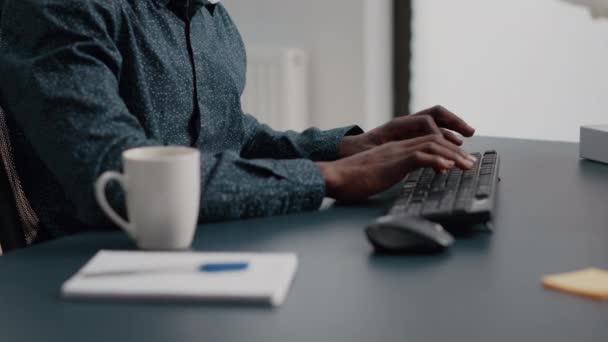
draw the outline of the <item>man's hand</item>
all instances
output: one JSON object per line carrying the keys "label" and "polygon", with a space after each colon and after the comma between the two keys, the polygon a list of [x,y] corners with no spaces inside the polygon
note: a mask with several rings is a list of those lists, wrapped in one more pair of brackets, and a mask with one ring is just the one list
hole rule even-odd
{"label": "man's hand", "polygon": [[360,200],[385,190],[402,180],[409,172],[422,167],[432,167],[439,172],[443,172],[455,166],[465,169],[471,168],[474,164],[475,159],[460,149],[457,145],[440,135],[434,134],[407,140],[388,142],[358,154],[331,162],[321,162],[317,163],[322,173],[326,183],[326,194],[330,197],[340,200]]}
{"label": "man's hand", "polygon": [[458,134],[468,137],[472,136],[475,130],[463,120],[453,113],[441,106],[435,106],[412,115],[399,117],[394,119],[389,122],[366,133],[354,136],[346,136],[341,142],[338,147],[338,154],[340,158],[348,157],[353,155],[390,142],[400,141],[433,134],[442,136],[449,141],[457,145],[462,145],[463,141]]}

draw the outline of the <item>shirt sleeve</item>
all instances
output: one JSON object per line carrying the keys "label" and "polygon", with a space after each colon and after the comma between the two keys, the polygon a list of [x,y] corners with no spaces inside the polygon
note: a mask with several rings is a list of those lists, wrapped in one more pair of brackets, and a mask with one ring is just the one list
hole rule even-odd
{"label": "shirt sleeve", "polygon": [[[51,0],[45,1],[22,0],[12,1],[8,5],[15,18],[29,18],[32,22],[22,23],[7,18],[2,27],[5,40],[0,48],[1,97],[20,129],[60,185],[67,199],[74,204],[76,219],[89,226],[104,226],[109,224],[94,200],[93,183],[103,171],[121,169],[121,152],[127,149],[141,146],[162,145],[161,141],[148,138],[138,118],[131,113],[119,95],[119,80],[122,58],[115,42],[119,33],[119,23],[111,6],[113,2],[99,1]],[[324,181],[318,168],[312,161],[304,158],[288,160],[252,159],[264,156],[268,158],[316,156],[320,159],[330,157],[340,133],[324,134],[314,131],[300,137],[292,133],[276,134],[258,125],[252,124],[247,159],[235,152],[225,152],[217,154],[203,154],[201,165],[202,177],[201,220],[210,221],[280,214],[306,210],[316,210],[322,201],[325,190]],[[108,196],[113,206],[124,208],[118,189],[110,187]],[[266,139],[277,139],[278,143],[265,155],[260,147]],[[322,136],[325,149],[312,148],[315,139]]]}
{"label": "shirt sleeve", "polygon": [[204,222],[218,221],[228,219],[254,217],[289,213],[301,211],[317,210],[321,205],[325,192],[325,182],[319,169],[313,161],[306,159],[278,160],[274,159],[244,159],[235,152],[228,151],[214,155],[202,154],[202,172],[204,176],[202,203],[200,215],[200,220]]}
{"label": "shirt sleeve", "polygon": [[[99,174],[109,169],[120,170],[121,152],[129,148],[150,145],[159,145],[158,141],[148,139],[138,119],[131,114],[119,95],[119,75],[123,59],[113,41],[118,29],[111,2],[104,3],[91,1],[54,0],[44,1],[23,0],[6,2],[4,13],[2,27],[3,43],[0,47],[1,100],[15,122],[44,164],[60,185],[67,199],[74,204],[76,219],[93,227],[108,223],[95,203],[93,192],[93,184]],[[116,206],[121,199],[116,188],[110,186],[110,201]]]}
{"label": "shirt sleeve", "polygon": [[280,132],[274,130],[267,125],[259,123],[254,117],[248,114],[243,115],[245,134],[245,140],[242,151],[242,156],[246,158],[258,158],[262,157],[283,159],[304,158],[316,161],[329,161],[338,159],[337,152],[338,145],[344,136],[362,134],[363,130],[357,126],[350,126],[324,131],[317,128],[310,128],[300,133],[293,131]]}

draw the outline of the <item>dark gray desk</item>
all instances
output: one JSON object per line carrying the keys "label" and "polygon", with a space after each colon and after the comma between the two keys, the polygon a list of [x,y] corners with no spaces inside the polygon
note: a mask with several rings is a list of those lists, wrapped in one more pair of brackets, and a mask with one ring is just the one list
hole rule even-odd
{"label": "dark gray desk", "polygon": [[482,234],[458,242],[448,254],[430,257],[375,257],[363,236],[363,225],[383,212],[386,201],[381,199],[350,207],[339,207],[323,212],[211,225],[200,227],[194,246],[198,250],[247,251],[296,251],[301,265],[285,305],[278,309],[167,303],[108,303],[67,302],[59,299],[59,286],[100,248],[133,248],[122,233],[88,234],[66,238],[0,257],[0,341],[8,341],[391,341],[608,341],[608,305],[543,289],[538,282],[542,274],[572,270],[592,265],[608,268],[608,166],[578,160],[576,144],[501,139],[477,138],[470,145],[470,150],[497,149],[502,157],[499,208],[493,235]]}

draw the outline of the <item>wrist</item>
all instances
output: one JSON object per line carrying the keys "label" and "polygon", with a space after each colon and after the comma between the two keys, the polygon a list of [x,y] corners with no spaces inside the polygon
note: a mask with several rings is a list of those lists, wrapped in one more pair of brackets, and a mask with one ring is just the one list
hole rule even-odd
{"label": "wrist", "polygon": [[325,182],[325,192],[327,197],[335,198],[341,183],[341,178],[335,167],[335,162],[317,162],[316,164],[319,168],[321,172],[323,178]]}
{"label": "wrist", "polygon": [[338,157],[339,159],[348,157],[375,147],[374,143],[367,133],[364,134],[348,136],[343,137],[338,146]]}

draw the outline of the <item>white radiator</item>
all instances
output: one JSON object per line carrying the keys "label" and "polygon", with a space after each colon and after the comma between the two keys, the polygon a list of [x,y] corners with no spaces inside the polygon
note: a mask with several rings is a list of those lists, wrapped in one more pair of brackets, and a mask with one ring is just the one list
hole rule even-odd
{"label": "white radiator", "polygon": [[311,126],[309,90],[309,59],[307,53],[301,49],[293,48],[269,48],[254,47],[248,48],[247,83],[242,98],[242,105],[245,112],[253,115],[261,122],[267,124],[277,130],[293,130],[300,131]]}

